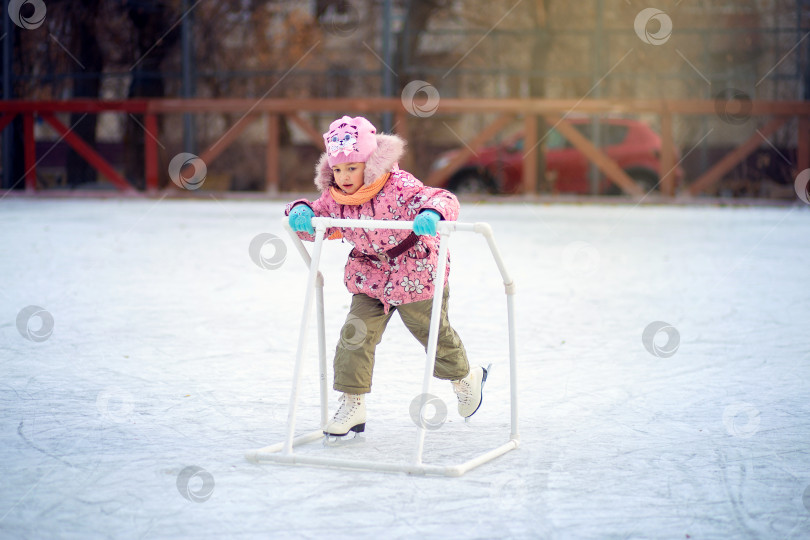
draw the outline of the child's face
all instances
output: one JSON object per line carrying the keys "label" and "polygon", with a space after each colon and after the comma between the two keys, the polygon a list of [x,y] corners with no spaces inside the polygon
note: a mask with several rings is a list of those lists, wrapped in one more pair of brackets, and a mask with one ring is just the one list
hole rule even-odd
{"label": "child's face", "polygon": [[338,188],[347,194],[351,195],[358,191],[363,186],[364,180],[364,175],[365,163],[358,162],[356,163],[347,163],[337,164],[332,167],[334,178]]}

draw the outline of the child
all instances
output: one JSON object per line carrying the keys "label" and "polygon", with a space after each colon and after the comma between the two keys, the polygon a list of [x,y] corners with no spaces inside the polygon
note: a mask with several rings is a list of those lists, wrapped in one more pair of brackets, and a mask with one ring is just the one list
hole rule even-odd
{"label": "child", "polygon": [[[376,128],[365,118],[345,116],[333,122],[324,137],[326,149],[316,167],[315,184],[323,194],[315,201],[297,200],[287,205],[285,212],[293,229],[303,240],[314,240],[313,216],[329,216],[334,218],[414,221],[413,232],[405,230],[368,230],[356,228],[329,228],[326,233],[331,237],[342,237],[354,246],[346,263],[344,283],[353,296],[343,333],[351,326],[356,332],[350,343],[342,338],[337,346],[334,361],[334,389],[343,392],[339,409],[324,430],[325,435],[344,436],[351,432],[364,432],[366,417],[364,394],[370,392],[376,347],[393,312],[397,311],[408,329],[426,349],[438,259],[437,221],[457,219],[459,205],[456,197],[448,191],[425,186],[411,174],[398,168],[397,163],[404,153],[405,142],[396,135],[376,134]],[[487,373],[481,366],[470,369],[462,342],[449,323],[447,312],[449,289],[446,285],[442,293],[442,306],[434,377],[451,381],[459,402],[458,411],[461,416],[469,417],[479,409]],[[448,257],[445,281],[450,270]]]}

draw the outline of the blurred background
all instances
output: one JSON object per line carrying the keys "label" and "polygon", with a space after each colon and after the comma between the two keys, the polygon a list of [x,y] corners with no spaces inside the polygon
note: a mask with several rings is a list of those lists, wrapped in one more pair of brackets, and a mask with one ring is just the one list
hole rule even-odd
{"label": "blurred background", "polygon": [[[25,125],[22,101],[181,99],[213,100],[194,112],[160,112],[151,128],[141,112],[122,110],[90,113],[65,107],[54,115],[136,190],[146,190],[145,147],[151,137],[157,144],[158,189],[178,189],[168,172],[171,159],[181,152],[200,155],[245,119],[246,110],[220,110],[224,99],[356,99],[357,110],[300,109],[293,119],[280,114],[276,132],[268,129],[269,116],[261,113],[213,160],[208,161],[203,190],[257,192],[312,191],[313,166],[322,149],[313,138],[338,116],[364,114],[381,130],[398,132],[396,111],[363,110],[363,100],[389,97],[407,109],[406,93],[416,110],[408,110],[409,169],[418,177],[460,192],[562,194],[621,194],[551,123],[538,116],[537,148],[523,148],[522,134],[527,124],[518,116],[502,123],[487,140],[468,146],[500,116],[491,110],[442,110],[444,100],[568,100],[564,104],[602,100],[616,105],[593,115],[564,106],[565,118],[647,191],[657,189],[661,176],[661,115],[632,104],[645,100],[707,100],[715,104],[711,111],[673,115],[667,128],[675,148],[677,193],[748,141],[752,148],[717,179],[699,190],[700,196],[795,199],[794,181],[807,148],[802,146],[808,115],[797,103],[810,101],[810,0],[659,0],[652,7],[647,0],[464,0],[317,0],[313,1],[201,0],[136,1],[132,0],[5,0],[2,71],[5,124],[2,148],[2,189],[24,191],[29,173],[28,191],[47,192],[120,189],[85,158],[52,123],[32,112],[34,149],[26,149]],[[768,132],[769,115],[756,113],[758,102],[789,104],[796,112],[780,110],[786,122]],[[523,161],[536,150],[538,162],[537,179],[529,188],[521,183]],[[443,175],[430,176],[466,149],[467,156]],[[278,152],[276,170],[269,171],[267,152]],[[35,174],[25,164],[35,158]]]}

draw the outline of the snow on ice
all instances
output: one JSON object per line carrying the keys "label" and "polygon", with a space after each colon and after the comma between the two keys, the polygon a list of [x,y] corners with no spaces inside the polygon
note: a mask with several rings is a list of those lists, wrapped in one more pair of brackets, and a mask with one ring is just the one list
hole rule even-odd
{"label": "snow on ice", "polygon": [[[810,290],[808,286],[810,207],[710,207],[606,205],[462,204],[461,221],[489,221],[516,285],[521,447],[456,479],[249,463],[243,452],[283,440],[306,271],[280,223],[282,201],[224,201],[210,200],[60,200],[8,199],[0,202],[0,366],[0,452],[3,486],[0,496],[0,538],[411,538],[806,538],[810,536],[810,339]],[[426,433],[425,463],[459,463],[509,440],[509,403],[505,296],[498,272],[480,236],[453,235],[450,316],[474,362],[494,364],[482,408],[468,425],[457,417],[450,383],[435,380],[430,390],[446,402],[449,414],[441,428]],[[423,351],[395,316],[379,347],[365,443],[337,448],[312,445],[305,451],[355,459],[406,461],[412,458],[415,432],[408,405],[421,391]],[[336,342],[349,301],[341,276],[349,245],[332,241],[324,250],[327,336]],[[318,429],[316,348],[312,343],[298,420],[301,432]],[[264,269],[251,258],[250,243],[261,233],[281,237],[287,256]]]}

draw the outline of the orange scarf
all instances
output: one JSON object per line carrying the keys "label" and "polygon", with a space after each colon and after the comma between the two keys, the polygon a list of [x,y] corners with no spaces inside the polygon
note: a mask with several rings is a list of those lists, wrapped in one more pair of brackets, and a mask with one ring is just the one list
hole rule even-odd
{"label": "orange scarf", "polygon": [[369,201],[380,191],[390,176],[390,172],[381,176],[371,184],[361,186],[354,194],[349,195],[334,186],[330,187],[330,193],[338,204],[359,205]]}
{"label": "orange scarf", "polygon": [[[334,186],[330,187],[330,193],[334,200],[340,204],[355,205],[359,205],[369,201],[380,191],[387,181],[390,175],[390,172],[381,176],[371,184],[361,186],[354,194],[349,195]],[[338,230],[328,237],[329,240],[343,238],[342,231]]]}

